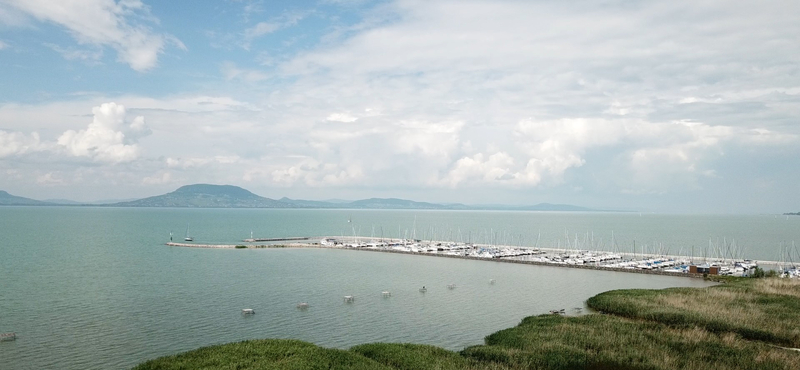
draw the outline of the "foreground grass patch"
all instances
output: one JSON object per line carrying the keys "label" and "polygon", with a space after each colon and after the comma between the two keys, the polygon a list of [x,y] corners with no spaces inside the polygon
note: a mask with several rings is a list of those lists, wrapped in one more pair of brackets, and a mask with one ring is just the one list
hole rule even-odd
{"label": "foreground grass patch", "polygon": [[800,354],[756,342],[744,340],[735,334],[717,335],[701,328],[674,328],[662,324],[597,314],[578,317],[563,317],[556,315],[546,315],[526,318],[516,327],[496,332],[486,338],[486,345],[470,347],[461,352],[464,356],[478,361],[501,364],[512,369],[730,369],[800,369]]}
{"label": "foreground grass patch", "polygon": [[247,341],[203,348],[172,356],[164,357],[146,362],[134,368],[134,370],[186,370],[190,369],[205,370],[256,370],[288,369],[292,370],[319,369],[385,370],[391,369],[360,355],[342,350],[322,348],[312,344],[295,340],[252,340]]}
{"label": "foreground grass patch", "polygon": [[415,344],[373,343],[352,347],[350,351],[360,354],[377,362],[388,366],[394,369],[407,370],[427,369],[446,370],[481,369],[487,368],[484,364],[479,364],[464,357],[455,352],[449,351],[435,346]]}
{"label": "foreground grass patch", "polygon": [[722,285],[706,288],[675,288],[660,290],[619,290],[602,293],[589,299],[587,303],[590,307],[604,313],[625,317],[658,322],[677,327],[701,327],[718,334],[735,333],[746,339],[757,340],[789,347],[800,347],[800,282],[796,279],[773,279],[732,279]]}

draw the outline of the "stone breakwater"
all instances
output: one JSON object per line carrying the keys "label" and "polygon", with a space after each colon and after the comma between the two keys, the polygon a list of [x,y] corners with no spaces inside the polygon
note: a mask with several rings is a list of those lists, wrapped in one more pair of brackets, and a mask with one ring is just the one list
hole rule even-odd
{"label": "stone breakwater", "polygon": [[255,249],[278,248],[317,248],[320,246],[315,245],[300,243],[276,244],[263,244],[259,245],[249,244],[208,244],[186,243],[169,242],[165,245],[176,247],[202,248],[217,249]]}

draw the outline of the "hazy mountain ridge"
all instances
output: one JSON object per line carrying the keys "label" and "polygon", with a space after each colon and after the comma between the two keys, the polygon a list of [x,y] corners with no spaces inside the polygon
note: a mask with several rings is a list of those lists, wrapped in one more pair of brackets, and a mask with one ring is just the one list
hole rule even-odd
{"label": "hazy mountain ridge", "polygon": [[50,203],[23,197],[11,195],[5,191],[0,190],[0,205],[50,205],[54,203]]}
{"label": "hazy mountain ridge", "polygon": [[344,204],[350,208],[381,209],[463,209],[464,205],[446,205],[424,202],[419,202],[395,198],[368,198],[370,199],[359,200]]}
{"label": "hazy mountain ridge", "polygon": [[341,204],[345,204],[350,203],[334,203],[323,201],[302,200],[296,199],[292,199],[284,197],[278,200],[278,201],[292,206],[296,208],[340,208]]}
{"label": "hazy mountain ridge", "polygon": [[141,207],[211,208],[295,208],[318,209],[406,209],[435,210],[498,210],[521,211],[595,211],[588,208],[570,205],[544,203],[528,206],[488,205],[466,205],[458,203],[438,204],[439,203],[421,202],[396,198],[372,198],[353,201],[336,200],[326,201],[319,201],[284,198],[277,200],[260,196],[238,186],[226,185],[195,184],[183,186],[169,193],[135,200],[102,204],[95,202],[76,202],[60,199],[55,202],[40,201],[11,195],[4,191],[0,191],[0,205],[31,205]]}

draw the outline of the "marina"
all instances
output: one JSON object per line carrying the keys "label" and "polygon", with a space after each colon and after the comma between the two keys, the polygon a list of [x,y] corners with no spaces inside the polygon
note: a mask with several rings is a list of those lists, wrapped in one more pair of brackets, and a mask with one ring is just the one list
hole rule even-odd
{"label": "marina", "polygon": [[[287,244],[256,245],[166,243],[169,246],[209,248],[327,248],[421,255],[451,258],[458,258],[533,265],[541,265],[623,272],[699,277],[706,275],[748,276],[756,271],[760,264],[774,267],[780,276],[791,277],[800,277],[800,271],[796,266],[776,261],[759,261],[737,258],[715,258],[688,256],[626,252],[615,252],[584,249],[524,247],[448,242],[366,237],[353,236],[349,237],[296,237],[244,240],[294,241],[306,241]],[[450,284],[447,289],[455,289],[455,284]],[[574,245],[579,246],[577,237]]]}

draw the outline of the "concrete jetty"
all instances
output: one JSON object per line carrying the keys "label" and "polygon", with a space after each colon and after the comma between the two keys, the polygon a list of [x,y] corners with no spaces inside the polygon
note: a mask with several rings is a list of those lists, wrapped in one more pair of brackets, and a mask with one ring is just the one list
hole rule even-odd
{"label": "concrete jetty", "polygon": [[247,242],[267,242],[288,241],[303,241],[311,239],[308,237],[285,237],[283,238],[251,238],[245,239],[242,241]]}
{"label": "concrete jetty", "polygon": [[314,245],[305,243],[273,244],[261,244],[257,245],[253,244],[240,244],[236,245],[232,244],[210,244],[188,243],[169,242],[164,245],[178,247],[200,248],[221,249],[256,249],[279,248],[300,248],[319,247]]}

